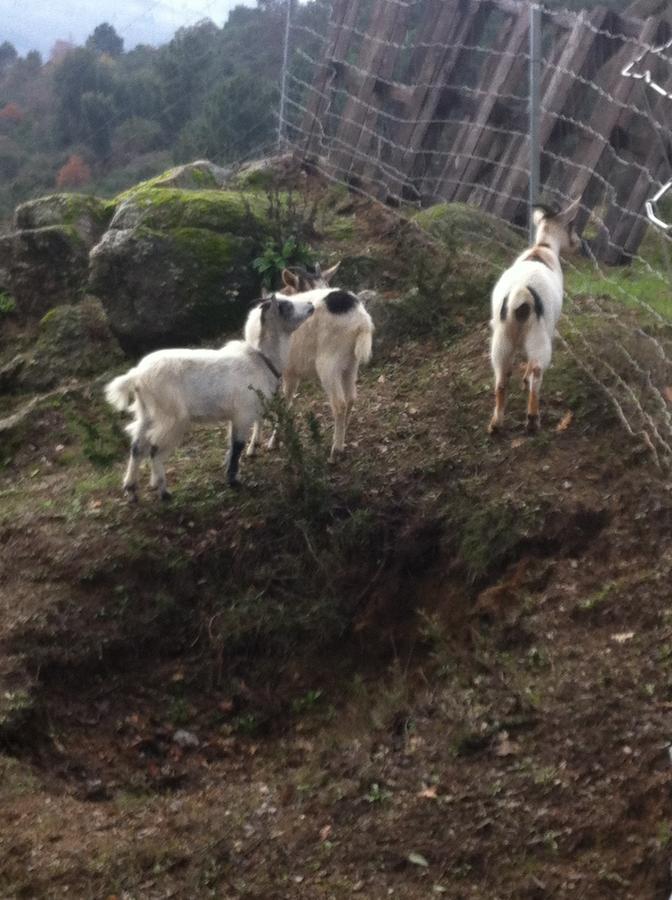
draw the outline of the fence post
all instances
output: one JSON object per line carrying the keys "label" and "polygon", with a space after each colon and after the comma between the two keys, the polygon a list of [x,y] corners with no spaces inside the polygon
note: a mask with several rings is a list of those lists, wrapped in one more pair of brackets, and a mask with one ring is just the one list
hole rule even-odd
{"label": "fence post", "polygon": [[286,0],[286,11],[281,82],[279,110],[278,133],[278,151],[282,150],[287,138],[285,127],[286,89],[291,24],[292,0]]}
{"label": "fence post", "polygon": [[528,213],[530,242],[534,241],[535,232],[532,216],[532,207],[539,202],[540,178],[540,94],[541,68],[541,7],[532,1],[530,5],[529,51],[530,55],[529,86],[529,162],[530,168],[529,191],[529,209]]}

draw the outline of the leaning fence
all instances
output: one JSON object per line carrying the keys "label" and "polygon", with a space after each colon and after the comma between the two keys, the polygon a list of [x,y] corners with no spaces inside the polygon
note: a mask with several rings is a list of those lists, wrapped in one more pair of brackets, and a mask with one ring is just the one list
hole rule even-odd
{"label": "leaning fence", "polygon": [[[541,186],[539,200],[560,205],[580,196],[578,224],[590,237],[593,271],[570,266],[568,284],[577,314],[565,317],[563,338],[568,352],[607,394],[626,429],[643,439],[661,463],[672,461],[672,421],[667,386],[672,384],[672,341],[667,331],[672,312],[669,232],[651,225],[645,204],[661,192],[672,175],[672,11],[663,0],[640,0],[622,15],[603,7],[577,13],[511,0],[318,0],[311,23],[293,21],[288,5],[288,63],[283,75],[280,127],[281,141],[326,176],[405,214],[410,210],[441,202],[470,204],[523,232],[527,231],[530,183],[537,160]],[[597,338],[594,320],[608,316],[618,338],[605,348]],[[639,311],[635,326],[632,317],[615,315],[602,296],[613,296]],[[531,65],[530,22],[539,16],[538,66]],[[650,209],[665,221],[664,198]],[[536,117],[530,130],[530,104],[537,95]],[[530,71],[539,71],[539,82],[530,84]],[[623,265],[637,277],[623,276]]]}

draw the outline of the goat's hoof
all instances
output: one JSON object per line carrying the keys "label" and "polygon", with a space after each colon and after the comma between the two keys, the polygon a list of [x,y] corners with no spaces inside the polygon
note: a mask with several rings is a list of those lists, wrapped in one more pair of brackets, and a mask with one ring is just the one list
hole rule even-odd
{"label": "goat's hoof", "polygon": [[501,427],[500,423],[494,419],[490,421],[487,429],[488,435],[495,436],[499,434]]}
{"label": "goat's hoof", "polygon": [[527,417],[526,430],[528,434],[536,434],[539,430],[539,415],[529,415],[529,413]]}
{"label": "goat's hoof", "polygon": [[130,503],[138,503],[139,499],[136,485],[128,485],[124,487],[124,491]]}
{"label": "goat's hoof", "polygon": [[170,502],[172,499],[172,494],[166,489],[162,489],[159,494],[160,500],[163,502]]}
{"label": "goat's hoof", "polygon": [[241,483],[237,478],[235,479],[229,479],[228,484],[229,488],[235,491],[239,490],[241,487]]}

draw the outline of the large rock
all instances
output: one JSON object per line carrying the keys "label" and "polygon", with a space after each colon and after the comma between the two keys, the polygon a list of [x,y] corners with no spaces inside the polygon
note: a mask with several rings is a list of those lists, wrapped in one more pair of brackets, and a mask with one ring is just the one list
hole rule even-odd
{"label": "large rock", "polygon": [[200,190],[221,188],[225,186],[231,177],[232,169],[220,167],[207,160],[200,160],[191,163],[179,166],[169,170],[151,181],[154,186],[167,187],[172,187],[189,190]]}
{"label": "large rock", "polygon": [[49,311],[40,322],[37,339],[30,353],[24,356],[24,364],[18,375],[18,386],[25,389],[46,390],[74,377],[85,377],[95,375],[119,364],[124,358],[121,348],[111,332],[102,306],[98,300],[87,297],[77,304],[60,306]]}
{"label": "large rock", "polygon": [[268,236],[265,203],[258,190],[223,190],[232,173],[205,160],[176,168],[128,190],[110,202],[74,193],[54,195],[21,205],[15,215],[16,232],[0,237],[0,290],[14,298],[18,317],[41,317],[53,307],[75,303],[87,292],[101,299],[113,330],[124,348],[133,353],[170,344],[192,342],[240,327],[249,301],[258,296],[258,279],[250,264],[260,254]]}
{"label": "large rock", "polygon": [[484,256],[488,259],[503,257],[505,259],[526,247],[526,238],[495,217],[475,207],[460,203],[440,203],[416,213],[413,218],[418,225],[433,238],[452,247],[458,246],[485,250]]}
{"label": "large rock", "polygon": [[89,291],[103,301],[112,329],[125,349],[134,353],[175,343],[184,344],[240,327],[250,300],[257,296],[258,280],[250,264],[261,251],[267,231],[258,201],[235,192],[217,191],[187,191],[150,185],[130,192],[118,207],[109,229],[91,253]]}
{"label": "large rock", "polygon": [[14,223],[16,230],[29,230],[60,225],[71,226],[86,245],[90,248],[99,241],[107,227],[114,211],[114,203],[89,195],[63,193],[42,197],[22,204],[15,210]]}
{"label": "large rock", "polygon": [[10,295],[16,303],[16,313],[20,318],[39,317],[55,305],[73,302],[83,294],[88,272],[88,247],[73,225],[51,225],[16,232],[0,236],[0,290]]}

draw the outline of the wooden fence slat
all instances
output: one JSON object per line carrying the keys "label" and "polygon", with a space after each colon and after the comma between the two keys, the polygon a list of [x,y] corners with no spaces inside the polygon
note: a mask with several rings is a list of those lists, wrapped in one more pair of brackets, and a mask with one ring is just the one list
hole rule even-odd
{"label": "wooden fence slat", "polygon": [[304,152],[309,153],[316,152],[319,146],[320,122],[327,104],[323,97],[333,74],[334,62],[344,59],[347,53],[352,35],[351,29],[356,20],[360,0],[333,0],[334,5],[323,56],[319,70],[313,82],[314,89],[306,100],[306,109],[301,126],[304,133]]}
{"label": "wooden fence slat", "polygon": [[[444,167],[437,193],[445,200],[459,200],[465,197],[464,183],[473,182],[483,162],[472,159],[474,155],[485,157],[493,141],[493,131],[486,129],[498,99],[498,94],[511,91],[527,60],[520,55],[526,45],[529,27],[527,10],[511,20],[512,28],[506,32],[507,40],[502,49],[505,54],[500,57],[493,73],[488,66],[484,66],[482,76],[478,84],[479,89],[489,91],[483,95],[473,122],[461,129],[453,145],[453,150],[461,156],[460,162],[448,161]],[[466,195],[471,191],[466,186]]]}
{"label": "wooden fence slat", "polygon": [[[633,79],[622,77],[620,74],[623,68],[632,57],[633,45],[626,43],[596,80],[609,90],[617,102],[597,102],[589,122],[592,132],[602,137],[596,138],[589,134],[579,144],[574,154],[575,158],[580,159],[582,167],[568,184],[566,192],[572,198],[582,196],[593,174],[597,170],[609,144],[613,130],[623,113],[620,103],[627,103],[630,99],[637,82]],[[657,19],[648,19],[644,24],[641,35],[642,41],[649,42],[654,38],[658,25]]]}
{"label": "wooden fence slat", "polygon": [[[336,178],[363,185],[382,199],[405,196],[474,202],[505,220],[514,221],[526,203],[528,142],[522,102],[506,100],[506,95],[520,93],[526,65],[527,12],[514,0],[426,0],[422,21],[409,20],[417,8],[385,0],[335,0],[322,58],[315,75],[302,126],[307,135],[303,153],[327,152],[326,164]],[[542,83],[543,112],[540,127],[543,178],[548,187],[568,196],[599,195],[606,180],[618,194],[604,215],[611,239],[633,253],[647,226],[638,214],[651,189],[651,176],[636,169],[632,181],[623,167],[615,173],[610,146],[620,128],[631,135],[641,116],[622,106],[638,100],[643,82],[621,76],[622,68],[638,54],[632,38],[641,44],[655,44],[661,23],[672,17],[667,5],[645,20],[618,15],[599,6],[586,15],[545,13],[554,37]],[[656,146],[646,142],[646,129],[638,128],[636,141],[629,151],[636,163],[663,177],[664,155],[658,135],[650,135]],[[416,46],[400,73],[396,67],[410,26]],[[474,86],[470,45],[488,47]],[[651,111],[659,123],[665,123],[670,112],[653,97]],[[334,86],[347,95],[340,117],[336,113]],[[589,114],[573,112],[578,99],[594,102]],[[435,149],[450,149],[449,162],[439,167]],[[561,140],[575,139],[569,164]],[[599,90],[579,84],[575,75],[593,82]],[[508,18],[490,21],[496,9]],[[388,110],[404,121],[380,115]],[[358,47],[356,65],[347,65]],[[643,7],[659,0],[638,0]],[[368,36],[353,33],[356,25]],[[323,132],[330,147],[322,146]]]}
{"label": "wooden fence slat", "polygon": [[451,17],[447,14],[437,23],[434,41],[452,45],[433,50],[421,80],[422,84],[433,84],[438,86],[430,88],[419,87],[407,108],[407,118],[415,120],[416,124],[407,125],[399,131],[397,142],[406,149],[400,164],[412,181],[421,177],[425,167],[422,151],[426,147],[432,127],[429,123],[436,114],[437,107],[446,90],[440,84],[451,82],[451,76],[457,71],[457,64],[463,52],[460,45],[471,42],[473,35],[477,33],[491,12],[489,4],[469,1],[463,4],[458,4]]}
{"label": "wooden fence slat", "polygon": [[366,152],[372,135],[364,136],[362,126],[375,124],[375,117],[366,106],[372,106],[378,79],[388,79],[392,72],[400,48],[389,46],[389,42],[400,43],[394,39],[404,31],[409,7],[398,4],[391,4],[385,0],[377,0],[372,9],[369,30],[375,28],[377,40],[364,40],[357,61],[357,69],[366,72],[356,98],[348,98],[341,113],[341,121],[336,132],[334,146],[329,154],[327,165],[342,176],[347,172],[356,174],[360,168],[357,164],[357,152]]}
{"label": "wooden fence slat", "polygon": [[[566,73],[582,74],[594,48],[596,37],[593,31],[587,28],[583,17],[579,15],[557,62],[558,68],[552,73],[543,94],[543,108],[539,128],[541,149],[546,147],[556,122],[555,114],[563,113],[569,95],[575,83]],[[519,168],[524,160],[529,164],[529,142],[527,138],[518,137],[510,146],[507,160],[512,164],[499,170],[499,176],[493,186],[501,193],[493,199],[492,211],[506,220],[512,220],[520,204],[516,198],[527,193],[528,175],[512,165],[515,160]],[[597,29],[602,25],[607,14],[606,9],[598,8],[591,13],[588,19]]]}

